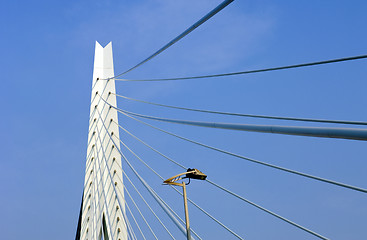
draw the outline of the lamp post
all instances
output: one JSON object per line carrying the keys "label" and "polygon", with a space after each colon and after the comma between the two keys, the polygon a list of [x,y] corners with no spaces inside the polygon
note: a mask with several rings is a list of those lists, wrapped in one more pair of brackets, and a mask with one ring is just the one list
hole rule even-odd
{"label": "lamp post", "polygon": [[165,184],[179,186],[183,187],[184,211],[185,210],[186,230],[187,240],[191,240],[191,234],[189,222],[188,208],[187,204],[186,183],[184,182],[178,183],[179,180],[187,178],[189,179],[189,185],[191,179],[205,180],[207,176],[200,171],[196,169],[191,169],[189,168],[186,172],[176,175],[164,181]]}

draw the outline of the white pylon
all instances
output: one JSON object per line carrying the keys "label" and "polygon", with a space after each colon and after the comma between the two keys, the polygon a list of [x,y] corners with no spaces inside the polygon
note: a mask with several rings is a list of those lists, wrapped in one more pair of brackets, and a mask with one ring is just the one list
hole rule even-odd
{"label": "white pylon", "polygon": [[104,48],[96,41],[93,77],[91,100],[86,169],[85,175],[80,239],[85,240],[99,240],[103,237],[104,240],[127,240],[127,231],[125,219],[125,205],[121,159],[121,156],[116,148],[120,148],[118,122],[118,115],[116,110],[105,103],[101,98],[105,99],[110,105],[116,107],[116,96],[110,93],[115,93],[115,82],[113,79],[105,80],[114,76],[112,48],[111,42]]}

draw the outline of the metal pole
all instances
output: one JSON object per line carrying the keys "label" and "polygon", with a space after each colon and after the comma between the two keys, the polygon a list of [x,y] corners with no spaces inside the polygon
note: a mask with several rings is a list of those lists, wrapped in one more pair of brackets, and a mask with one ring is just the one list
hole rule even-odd
{"label": "metal pole", "polygon": [[186,186],[185,182],[182,183],[183,190],[184,206],[185,212],[186,228],[187,236],[187,240],[191,240],[191,234],[189,222],[188,208],[187,203]]}

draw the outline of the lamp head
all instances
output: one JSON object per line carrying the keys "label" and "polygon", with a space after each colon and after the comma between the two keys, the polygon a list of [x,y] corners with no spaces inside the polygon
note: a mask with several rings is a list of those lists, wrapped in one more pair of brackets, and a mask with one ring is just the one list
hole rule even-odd
{"label": "lamp head", "polygon": [[200,171],[196,169],[189,169],[191,168],[187,169],[187,173],[188,172],[185,177],[185,178],[196,179],[201,180],[205,180],[207,177],[208,176],[204,174]]}

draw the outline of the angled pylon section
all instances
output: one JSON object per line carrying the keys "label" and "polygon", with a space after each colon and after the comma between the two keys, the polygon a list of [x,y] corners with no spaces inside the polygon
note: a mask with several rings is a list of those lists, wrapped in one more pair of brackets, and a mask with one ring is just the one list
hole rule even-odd
{"label": "angled pylon section", "polygon": [[113,79],[105,80],[114,76],[112,48],[111,42],[104,48],[96,41],[90,113],[88,141],[85,178],[80,235],[80,239],[85,240],[100,240],[103,233],[103,239],[115,240],[127,240],[127,231],[125,219],[125,205],[121,157],[117,149],[120,148],[118,122],[118,115],[116,110],[105,103],[102,98],[111,105],[116,107],[116,96],[110,93],[115,93],[115,82]]}

